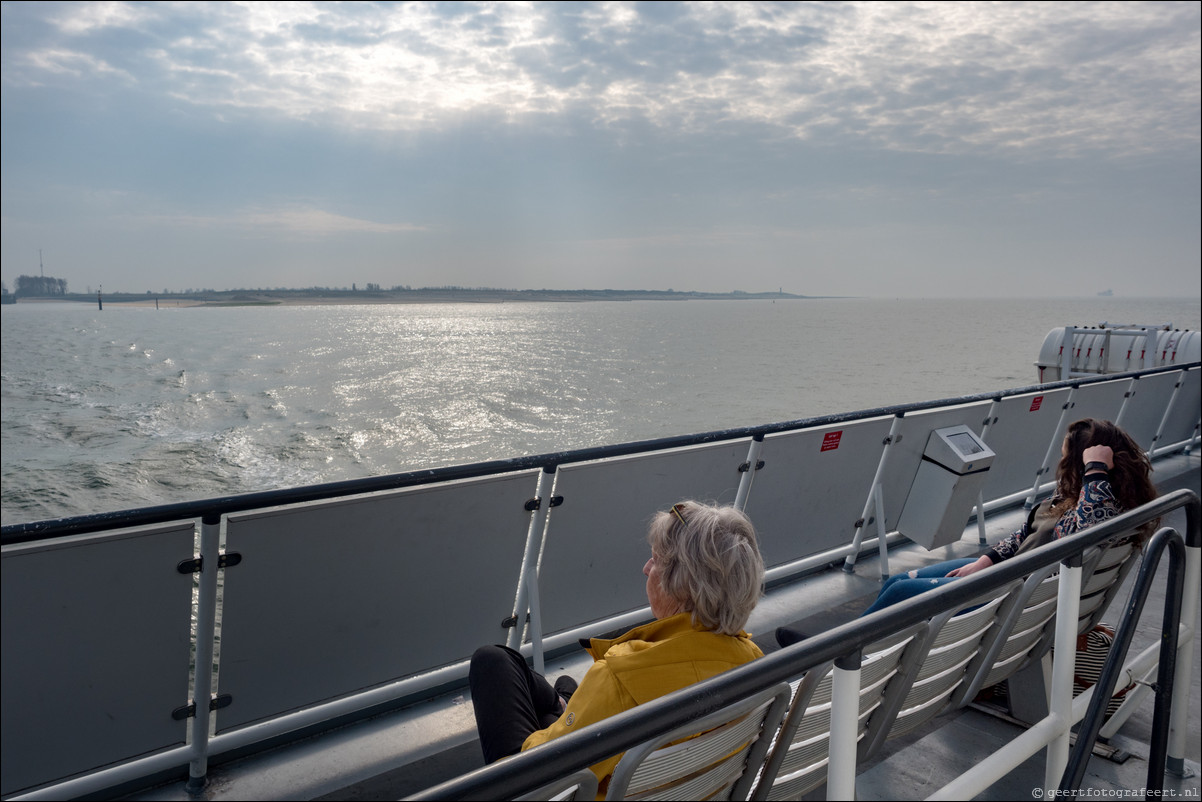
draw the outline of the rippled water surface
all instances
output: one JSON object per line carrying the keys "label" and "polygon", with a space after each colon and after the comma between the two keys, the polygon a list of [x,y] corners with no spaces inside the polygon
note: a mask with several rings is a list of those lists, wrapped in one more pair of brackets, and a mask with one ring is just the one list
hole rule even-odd
{"label": "rippled water surface", "polygon": [[93,307],[64,304],[23,304],[2,307],[2,517],[5,524],[757,424],[1030,385],[1038,379],[1031,365],[1048,330],[1066,324],[1172,322],[1182,328],[1199,328],[1198,300],[831,300],[190,308]]}

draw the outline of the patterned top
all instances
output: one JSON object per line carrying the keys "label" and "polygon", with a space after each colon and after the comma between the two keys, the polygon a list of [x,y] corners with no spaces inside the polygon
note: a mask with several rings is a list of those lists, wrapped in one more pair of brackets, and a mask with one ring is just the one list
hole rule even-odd
{"label": "patterned top", "polygon": [[[1082,487],[1076,506],[1065,511],[1055,526],[1054,534],[1057,539],[1074,534],[1093,525],[1117,516],[1124,511],[1113,490],[1108,476],[1096,476],[1087,480]],[[1033,531],[1029,523],[997,543],[988,553],[994,564],[1014,556],[1027,536]],[[1052,507],[1060,501],[1060,496],[1054,496],[1049,500]]]}

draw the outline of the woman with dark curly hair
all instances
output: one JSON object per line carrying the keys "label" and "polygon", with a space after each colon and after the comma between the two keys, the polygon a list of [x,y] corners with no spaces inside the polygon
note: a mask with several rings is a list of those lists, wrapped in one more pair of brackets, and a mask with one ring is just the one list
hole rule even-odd
{"label": "woman with dark curly hair", "polygon": [[[890,578],[866,614],[943,583],[939,580],[968,576],[1020,553],[1075,533],[1155,499],[1157,493],[1150,479],[1151,465],[1147,456],[1128,434],[1109,421],[1082,418],[1068,427],[1057,472],[1057,486],[1054,495],[1039,505],[1022,528],[1001,541],[979,558],[949,561]],[[913,580],[923,587],[911,589],[907,580]]]}

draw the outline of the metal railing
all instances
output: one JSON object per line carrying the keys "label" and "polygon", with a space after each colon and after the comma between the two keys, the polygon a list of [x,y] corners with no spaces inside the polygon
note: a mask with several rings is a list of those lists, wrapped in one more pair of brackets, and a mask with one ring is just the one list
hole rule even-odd
{"label": "metal railing", "polygon": [[[1162,777],[1166,770],[1169,735],[1168,721],[1174,699],[1176,658],[1186,566],[1185,540],[1173,529],[1163,529],[1156,533],[1146,547],[1138,575],[1110,652],[1097,682],[1099,688],[1113,688],[1117,682],[1158,566],[1165,549],[1170,551],[1163,618],[1150,756],[1148,762],[1148,777],[1145,787],[1149,792],[1163,790]],[[1084,718],[1072,753],[1059,786],[1060,791],[1078,790],[1083,779],[1091,748],[1098,736],[1109,699],[1106,694],[1095,693]]]}
{"label": "metal railing", "polygon": [[[1195,492],[1180,490],[1075,535],[865,617],[600,722],[419,793],[412,799],[513,799],[554,779],[601,761],[781,681],[793,680],[818,664],[835,660],[835,683],[847,683],[847,675],[855,675],[865,647],[901,629],[968,602],[1055,562],[1062,564],[1053,673],[1051,714],[983,763],[933,795],[931,799],[968,799],[1016,767],[1041,748],[1049,747],[1046,788],[1058,787],[1067,761],[1070,728],[1091,698],[1083,695],[1074,712],[1072,697],[1072,664],[1075,657],[1077,613],[1080,601],[1082,553],[1088,548],[1138,529],[1142,525],[1183,506],[1187,511],[1186,558],[1196,568],[1202,552],[1202,507]],[[1185,588],[1183,601],[1179,582],[1176,597],[1165,602],[1188,611],[1176,646],[1179,673],[1189,656],[1199,589],[1197,582]],[[828,798],[854,799],[854,767],[832,761],[828,782]],[[831,710],[831,732],[840,726],[852,733],[859,712],[857,696],[849,700],[834,697]],[[1172,707],[1172,722],[1158,718],[1157,727],[1181,726],[1189,711],[1183,701]],[[1169,744],[1168,759],[1181,761],[1183,744]],[[1171,563],[1180,566],[1184,554],[1170,554]],[[977,780],[983,768],[991,775],[984,785]]]}

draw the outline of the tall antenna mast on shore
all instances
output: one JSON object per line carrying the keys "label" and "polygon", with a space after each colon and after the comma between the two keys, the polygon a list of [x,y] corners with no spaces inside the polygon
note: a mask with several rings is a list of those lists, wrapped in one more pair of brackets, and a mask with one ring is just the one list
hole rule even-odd
{"label": "tall antenna mast on shore", "polygon": [[42,249],[39,249],[39,260],[40,276],[44,279],[44,266],[42,260]]}

